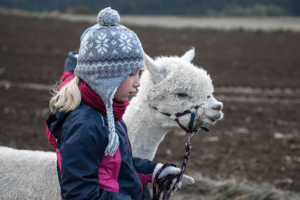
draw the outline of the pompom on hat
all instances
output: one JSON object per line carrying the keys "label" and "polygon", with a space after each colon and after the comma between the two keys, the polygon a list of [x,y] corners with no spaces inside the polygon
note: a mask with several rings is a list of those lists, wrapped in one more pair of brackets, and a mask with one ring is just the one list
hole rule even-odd
{"label": "pompom on hat", "polygon": [[106,107],[109,130],[108,144],[105,150],[105,155],[113,155],[119,147],[119,138],[115,130],[115,126],[112,103],[115,93],[119,85],[132,73],[136,70],[144,66],[144,53],[140,42],[137,36],[134,32],[123,26],[118,24],[120,17],[119,13],[109,7],[100,11],[98,15],[98,23],[85,32],[82,36],[77,63],[74,73],[89,85],[102,99]]}

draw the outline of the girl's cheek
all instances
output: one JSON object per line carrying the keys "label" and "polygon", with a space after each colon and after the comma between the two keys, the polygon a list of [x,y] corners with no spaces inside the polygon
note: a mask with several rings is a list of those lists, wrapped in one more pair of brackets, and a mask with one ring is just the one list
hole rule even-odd
{"label": "girl's cheek", "polygon": [[124,83],[122,88],[122,92],[126,94],[129,92],[130,92],[132,85],[131,86],[132,82],[130,79],[125,82]]}

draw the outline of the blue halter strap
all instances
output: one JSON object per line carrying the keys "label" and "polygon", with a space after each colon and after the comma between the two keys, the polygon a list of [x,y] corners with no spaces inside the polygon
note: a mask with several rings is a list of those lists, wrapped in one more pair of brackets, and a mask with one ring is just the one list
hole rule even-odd
{"label": "blue halter strap", "polygon": [[[192,135],[198,131],[199,129],[194,131],[193,128],[196,114],[197,110],[200,107],[198,106],[195,107],[196,111],[194,112],[190,112],[192,111],[187,110],[181,113],[178,113],[174,116],[176,116],[176,119],[175,120],[182,129],[188,133],[192,134]],[[182,126],[178,119],[178,117],[180,117],[184,115],[188,114],[191,113],[191,116],[188,128],[187,130],[183,125]],[[209,132],[210,129],[209,128],[205,126],[201,126],[200,128],[205,131],[208,132]],[[166,116],[170,117],[172,115],[168,113],[164,113],[160,112]],[[153,107],[153,108],[157,110],[157,108]]]}
{"label": "blue halter strap", "polygon": [[[194,113],[191,113],[191,116],[189,126],[189,130],[188,128],[189,133],[196,133],[198,130],[193,131],[194,122],[195,120],[196,112],[192,112]],[[205,126],[201,126],[200,128],[205,131],[208,132],[209,132],[210,129],[209,128]]]}

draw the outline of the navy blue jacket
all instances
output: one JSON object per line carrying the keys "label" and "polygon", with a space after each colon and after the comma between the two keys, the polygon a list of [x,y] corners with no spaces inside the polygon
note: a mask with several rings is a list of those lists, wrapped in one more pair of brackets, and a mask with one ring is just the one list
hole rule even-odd
{"label": "navy blue jacket", "polygon": [[119,148],[113,156],[105,156],[104,152],[108,142],[108,134],[109,134],[107,117],[93,108],[81,101],[79,106],[71,112],[66,113],[62,112],[51,113],[46,120],[48,127],[52,134],[57,140],[57,151],[58,165],[57,169],[61,190],[61,195],[63,200],[71,199],[73,200],[80,199],[99,199],[103,200],[113,199],[132,200],[142,200],[142,185],[147,185],[151,180],[156,163],[148,160],[132,157],[131,146],[128,137],[126,125],[123,120],[119,121],[115,121],[115,126],[120,142]]}

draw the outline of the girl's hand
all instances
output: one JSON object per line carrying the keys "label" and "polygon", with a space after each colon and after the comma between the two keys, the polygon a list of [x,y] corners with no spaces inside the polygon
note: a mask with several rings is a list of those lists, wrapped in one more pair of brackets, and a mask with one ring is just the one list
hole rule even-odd
{"label": "girl's hand", "polygon": [[[158,178],[160,178],[159,179],[168,175],[176,175],[180,173],[181,171],[181,169],[176,167],[170,166],[168,167],[166,167],[161,173]],[[186,183],[190,185],[194,183],[194,179],[191,177],[184,175],[183,176],[177,187],[175,191],[176,191],[178,187],[180,190],[182,183],[182,182]],[[164,165],[160,163],[158,164],[157,164],[154,170],[152,178],[152,184],[153,182],[155,177],[158,171],[158,170]],[[176,178],[172,180],[172,182],[171,189],[177,180],[177,178]]]}

